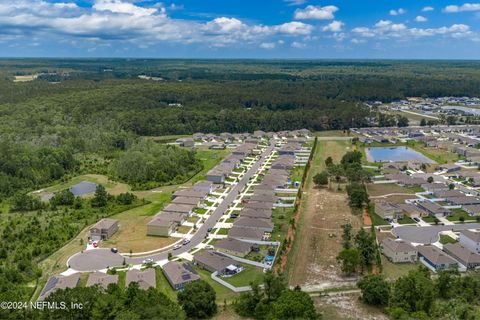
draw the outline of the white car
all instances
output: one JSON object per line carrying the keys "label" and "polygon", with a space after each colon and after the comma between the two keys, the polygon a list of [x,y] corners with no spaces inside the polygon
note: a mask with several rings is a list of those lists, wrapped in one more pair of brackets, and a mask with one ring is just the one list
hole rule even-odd
{"label": "white car", "polygon": [[186,245],[191,242],[190,241],[189,239],[184,239],[183,241],[183,245]]}
{"label": "white car", "polygon": [[183,246],[181,245],[177,244],[173,246],[173,250],[176,250],[181,248]]}
{"label": "white car", "polygon": [[205,249],[214,249],[214,246],[212,245],[207,245],[206,244]]}
{"label": "white car", "polygon": [[148,259],[143,260],[143,264],[147,264],[152,263],[155,261],[151,258],[146,258]]}

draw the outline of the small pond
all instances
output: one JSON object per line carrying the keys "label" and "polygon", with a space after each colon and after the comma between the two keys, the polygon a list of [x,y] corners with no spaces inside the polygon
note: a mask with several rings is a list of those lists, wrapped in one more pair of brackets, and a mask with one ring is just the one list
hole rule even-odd
{"label": "small pond", "polygon": [[402,146],[398,147],[374,147],[365,149],[368,162],[388,162],[411,161],[417,161],[425,163],[434,163],[436,162],[430,159],[418,152],[407,147]]}
{"label": "small pond", "polygon": [[81,196],[86,194],[95,192],[96,190],[97,185],[94,183],[86,181],[83,181],[69,188],[70,192],[71,192],[76,196]]}

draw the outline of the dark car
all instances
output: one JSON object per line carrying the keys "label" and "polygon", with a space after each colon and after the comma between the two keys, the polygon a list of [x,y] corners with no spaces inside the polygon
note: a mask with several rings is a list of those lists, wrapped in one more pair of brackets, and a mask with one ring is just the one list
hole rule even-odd
{"label": "dark car", "polygon": [[118,252],[118,249],[114,247],[112,249],[111,247],[111,252],[116,253]]}
{"label": "dark car", "polygon": [[213,229],[214,228],[210,227],[207,229],[207,232],[211,232]]}

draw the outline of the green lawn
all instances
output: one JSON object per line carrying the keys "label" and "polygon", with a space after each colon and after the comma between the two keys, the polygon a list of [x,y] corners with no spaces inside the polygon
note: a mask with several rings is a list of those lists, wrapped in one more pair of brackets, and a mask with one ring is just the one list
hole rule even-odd
{"label": "green lawn", "polygon": [[414,270],[418,267],[418,263],[415,264],[411,263],[393,263],[384,257],[386,256],[381,255],[382,265],[382,274],[389,280],[393,280],[397,279],[402,276],[406,275],[410,271]]}
{"label": "green lawn", "polygon": [[440,237],[440,243],[444,245],[450,243],[457,243],[458,241],[447,235],[441,234]]}
{"label": "green lawn", "polygon": [[175,290],[173,289],[160,268],[156,268],[155,270],[156,274],[156,286],[157,290],[163,293],[169,297],[171,299],[175,301],[177,299],[177,295]]}
{"label": "green lawn", "polygon": [[271,235],[271,241],[278,241],[282,242],[285,238],[289,228],[291,219],[293,218],[294,210],[293,206],[292,208],[275,208],[273,211],[272,217],[274,224],[274,229]]}
{"label": "green lawn", "polygon": [[412,187],[407,187],[405,188],[415,193],[419,192],[423,192],[425,191],[422,187],[418,186],[410,186]]}
{"label": "green lawn", "polygon": [[243,265],[245,270],[236,275],[231,277],[223,278],[222,279],[231,284],[237,287],[247,286],[253,283],[257,283],[261,284],[263,282],[263,278],[264,274],[261,268],[249,265]]}
{"label": "green lawn", "polygon": [[216,234],[219,235],[227,235],[229,231],[229,229],[227,228],[220,228]]}
{"label": "green lawn", "polygon": [[231,301],[237,297],[238,295],[219,283],[215,281],[211,278],[211,274],[209,271],[201,269],[196,266],[194,266],[194,268],[201,278],[203,280],[210,284],[214,289],[216,293],[216,297],[217,303],[222,303],[223,305],[224,299]]}
{"label": "green lawn", "polygon": [[428,223],[433,224],[434,224],[434,223],[436,219],[436,217],[430,216],[425,216],[427,217],[422,217],[422,221],[423,220]]}
{"label": "green lawn", "polygon": [[411,218],[406,216],[404,218],[400,219],[399,219],[396,221],[400,224],[413,224],[417,223]]}
{"label": "green lawn", "polygon": [[468,213],[461,209],[452,209],[452,214],[446,218],[450,221],[460,221],[461,217],[463,217],[464,221],[469,220],[473,220],[475,219],[468,215]]}

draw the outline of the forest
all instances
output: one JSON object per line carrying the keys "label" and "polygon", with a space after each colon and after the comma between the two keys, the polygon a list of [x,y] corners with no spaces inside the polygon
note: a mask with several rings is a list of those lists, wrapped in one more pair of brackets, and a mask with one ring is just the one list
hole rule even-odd
{"label": "forest", "polygon": [[[108,196],[100,189],[93,199],[78,199],[67,193],[60,193],[47,203],[40,202],[31,192],[85,173],[98,173],[129,184],[136,190],[181,182],[202,169],[194,150],[158,144],[147,137],[167,135],[184,135],[200,132],[208,133],[294,130],[304,128],[316,131],[378,125],[379,120],[363,103],[372,100],[391,101],[410,96],[480,96],[480,63],[472,61],[344,61],[178,60],[120,59],[62,60],[50,59],[2,59],[0,66],[0,291],[10,297],[29,299],[36,282],[42,275],[37,263],[56,250],[87,226],[102,218],[144,203],[130,195]],[[265,306],[275,306],[274,300],[259,291],[252,295],[244,295],[237,305],[238,313],[262,319],[266,314]],[[33,81],[15,82],[15,75],[37,75]],[[355,172],[343,167],[350,180],[362,180]],[[341,175],[334,170],[344,164],[331,166],[327,179]],[[285,291],[281,299],[288,299],[301,293]],[[350,190],[352,195],[363,195],[357,187]],[[138,76],[156,77],[156,80],[143,80]],[[403,119],[394,119],[397,124],[407,125]],[[280,307],[276,312],[289,312]]]}

